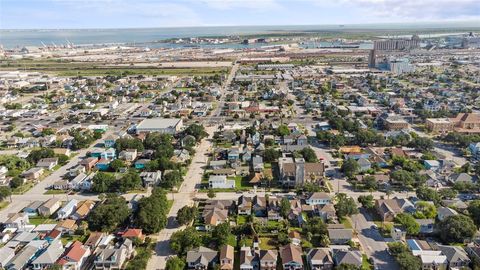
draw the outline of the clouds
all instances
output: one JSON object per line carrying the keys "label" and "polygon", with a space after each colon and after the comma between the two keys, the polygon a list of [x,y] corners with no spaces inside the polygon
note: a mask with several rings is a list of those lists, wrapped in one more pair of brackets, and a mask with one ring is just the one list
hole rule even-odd
{"label": "clouds", "polygon": [[0,28],[99,28],[152,27],[228,25],[278,25],[319,24],[354,24],[400,22],[469,20],[480,20],[480,0],[475,0],[0,0]]}

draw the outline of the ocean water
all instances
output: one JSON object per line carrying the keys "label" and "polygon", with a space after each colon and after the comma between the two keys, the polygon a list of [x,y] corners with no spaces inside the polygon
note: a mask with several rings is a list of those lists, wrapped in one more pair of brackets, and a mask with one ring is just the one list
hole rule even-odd
{"label": "ocean water", "polygon": [[[440,24],[436,23],[410,24],[380,24],[358,25],[329,25],[307,26],[235,26],[213,27],[192,27],[158,28],[118,29],[60,29],[38,30],[16,30],[0,29],[0,45],[8,49],[25,46],[37,46],[41,47],[42,43],[48,46],[53,44],[60,45],[71,43],[78,45],[101,44],[144,44],[148,45],[155,44],[151,47],[174,47],[183,45],[161,43],[162,40],[174,38],[231,36],[289,32],[307,32],[312,33],[326,31],[344,32],[375,31],[382,33],[386,31],[405,31],[410,30],[414,33],[421,31],[445,29],[480,29],[480,23],[456,23]],[[258,46],[263,46],[266,44],[256,44],[247,46],[238,44],[233,45],[218,44],[220,45],[207,45],[217,48],[245,47]]]}

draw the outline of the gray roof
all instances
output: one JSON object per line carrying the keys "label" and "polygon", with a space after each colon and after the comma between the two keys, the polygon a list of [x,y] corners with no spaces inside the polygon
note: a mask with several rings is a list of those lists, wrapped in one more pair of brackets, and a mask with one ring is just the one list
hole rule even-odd
{"label": "gray roof", "polygon": [[353,233],[352,229],[328,229],[329,238],[332,239],[350,239],[353,237]]}
{"label": "gray roof", "polygon": [[158,129],[171,128],[177,126],[181,120],[182,119],[168,118],[152,118],[150,119],[145,119],[140,123],[138,124],[137,129],[149,129],[153,128]]}
{"label": "gray roof", "polygon": [[58,239],[54,241],[53,241],[47,249],[38,257],[31,263],[36,264],[52,264],[56,262],[59,257],[63,254],[64,250],[63,246],[60,240]]}
{"label": "gray roof", "polygon": [[358,266],[362,266],[362,255],[360,251],[343,251],[343,250],[335,253],[335,260],[337,264],[337,265],[342,264],[350,264]]}
{"label": "gray roof", "polygon": [[319,263],[323,264],[328,263],[332,263],[333,265],[333,260],[331,256],[330,251],[328,248],[313,248],[308,252],[307,257],[313,264],[319,264]]}
{"label": "gray roof", "polygon": [[26,264],[28,264],[31,259],[35,254],[38,250],[35,246],[27,246],[14,256],[14,258],[8,263],[6,268],[9,269],[23,269]]}
{"label": "gray roof", "polygon": [[216,259],[218,252],[214,250],[204,247],[200,247],[196,248],[187,252],[187,256],[186,259],[187,263],[194,263],[198,264],[207,265]]}
{"label": "gray roof", "polygon": [[470,260],[465,250],[458,246],[449,246],[439,245],[438,247],[447,258],[450,263],[460,261],[470,261]]}
{"label": "gray roof", "polygon": [[14,255],[15,252],[14,249],[7,247],[1,247],[0,250],[0,264],[5,263],[5,264],[9,262],[7,261],[10,261]]}

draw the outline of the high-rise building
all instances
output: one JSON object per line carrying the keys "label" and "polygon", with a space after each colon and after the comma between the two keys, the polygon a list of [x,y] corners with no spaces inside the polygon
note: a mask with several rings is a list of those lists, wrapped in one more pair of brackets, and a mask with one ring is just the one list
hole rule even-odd
{"label": "high-rise building", "polygon": [[380,40],[374,41],[374,50],[383,51],[407,50],[418,48],[419,48],[420,44],[420,39],[417,35],[413,35],[411,39],[396,39]]}
{"label": "high-rise building", "polygon": [[368,60],[368,66],[371,68],[375,68],[376,66],[376,50],[374,49],[372,50],[370,50]]}

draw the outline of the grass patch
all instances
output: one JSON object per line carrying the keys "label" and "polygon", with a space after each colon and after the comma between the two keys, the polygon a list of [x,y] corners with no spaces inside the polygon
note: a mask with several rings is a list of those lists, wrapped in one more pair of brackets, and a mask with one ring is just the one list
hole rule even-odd
{"label": "grass patch", "polygon": [[68,192],[64,190],[60,190],[50,189],[45,192],[43,193],[46,195],[61,194],[65,194]]}
{"label": "grass patch", "polygon": [[261,237],[259,238],[260,242],[260,249],[268,250],[272,249],[276,249],[277,248],[276,243],[276,239],[269,237]]}
{"label": "grass patch", "polygon": [[275,220],[268,220],[267,223],[268,226],[271,227],[275,226],[276,228],[279,224],[279,222]]}
{"label": "grass patch", "polygon": [[247,223],[247,216],[242,215],[238,215],[237,218],[237,225],[241,225]]}
{"label": "grass patch", "polygon": [[12,194],[16,195],[20,195],[23,194],[32,188],[35,184],[32,182],[30,181],[19,187],[12,189]]}
{"label": "grass patch", "polygon": [[83,243],[84,242],[87,240],[87,236],[89,235],[65,235],[61,237],[62,244],[65,245],[70,242],[79,241]]}
{"label": "grass patch", "polygon": [[33,225],[46,224],[55,224],[56,222],[55,220],[45,217],[38,216],[36,217],[29,217],[29,223]]}
{"label": "grass patch", "polygon": [[7,206],[11,203],[7,201],[4,201],[0,202],[0,210],[1,210],[7,207]]}
{"label": "grass patch", "polygon": [[342,223],[345,227],[346,228],[352,229],[352,225],[350,219],[346,217],[340,219],[341,225]]}
{"label": "grass patch", "polygon": [[236,235],[230,234],[227,241],[227,244],[233,246],[231,247],[236,247],[237,245],[237,240]]}
{"label": "grass patch", "polygon": [[364,270],[368,270],[372,269],[372,265],[369,263],[367,255],[363,254],[362,255],[362,265],[361,269]]}

